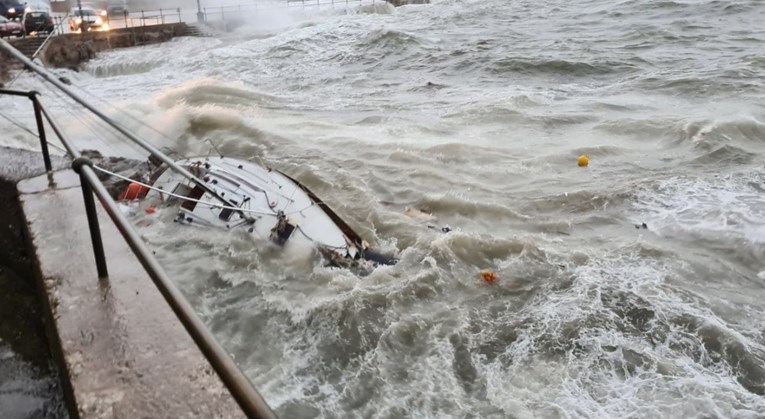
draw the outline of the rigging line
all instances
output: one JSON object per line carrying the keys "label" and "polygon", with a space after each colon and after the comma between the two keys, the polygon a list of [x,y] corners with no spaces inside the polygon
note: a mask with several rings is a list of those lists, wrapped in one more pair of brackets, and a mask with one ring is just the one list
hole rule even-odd
{"label": "rigging line", "polygon": [[[79,86],[73,84],[73,86],[86,95],[103,103],[132,120],[136,122],[140,125],[149,129],[165,139],[175,144],[179,138],[173,137],[157,129],[151,125],[145,122],[141,119],[122,109],[114,105],[107,100],[100,97],[95,94],[90,92]],[[222,156],[218,150],[217,146],[213,143],[211,139],[207,138],[199,143],[202,144],[207,141],[211,144],[212,148]],[[188,159],[191,157],[174,149],[174,152],[184,159]],[[119,123],[126,128],[124,124],[123,124],[118,121],[114,121]]]}
{"label": "rigging line", "polygon": [[[225,165],[232,167],[234,166],[224,161],[219,164],[219,165],[214,171],[218,172],[222,172],[226,174],[234,177],[241,182],[246,184],[251,187],[256,187],[252,183],[234,173],[224,169],[222,166]],[[288,203],[294,203],[294,200],[281,193],[277,190],[266,186],[262,187],[258,186],[257,188],[262,190],[266,193],[270,192],[290,201]],[[256,177],[263,182],[272,183],[277,186],[281,186],[271,178],[267,177],[265,178],[255,173],[243,169],[239,169],[248,174]]]}
{"label": "rigging line", "polygon": [[50,146],[51,146],[61,151],[67,156],[69,156],[69,151],[64,148],[49,141],[46,141],[47,145]]}
{"label": "rigging line", "polygon": [[[46,96],[45,99],[49,99],[61,108],[70,113],[70,115],[76,118],[76,115],[72,114],[70,108],[61,97],[57,97],[57,93],[53,90],[54,96]],[[48,108],[49,118],[54,118],[51,112],[49,111],[53,108]],[[59,128],[64,132],[66,131],[63,126],[59,125]],[[65,151],[65,155],[69,155],[69,151]],[[75,149],[82,150],[77,147],[76,146]],[[74,147],[75,145],[73,142],[72,146]],[[62,140],[59,138],[60,142]]]}
{"label": "rigging line", "polygon": [[[81,92],[90,97],[112,108],[119,114],[123,115],[139,124],[140,126],[145,127],[156,133],[161,137],[173,143],[176,143],[178,139],[170,136],[162,132],[150,125],[144,122],[139,118],[124,110],[114,105],[107,100],[96,95],[77,85],[71,84]],[[120,121],[114,120],[114,122],[120,125],[128,131],[128,127]],[[184,154],[176,150],[172,150],[183,158],[189,158]],[[137,151],[141,148],[131,142],[129,145]],[[129,130],[133,132],[133,129]]]}
{"label": "rigging line", "polygon": [[18,79],[23,72],[27,71],[27,67],[25,66],[23,66],[21,70],[17,71],[12,80],[8,83],[6,87],[10,89],[15,81]]}
{"label": "rigging line", "polygon": [[294,203],[294,196],[297,191],[298,187],[296,184],[294,187],[293,185],[293,189],[292,193],[288,199],[289,199],[289,202],[285,202],[285,203],[282,209],[283,211],[290,203]]}
{"label": "rigging line", "polygon": [[22,124],[11,117],[4,114],[4,113],[0,112],[0,117],[2,117],[9,121],[10,123],[23,130],[36,137],[39,137],[38,133],[36,133],[32,131],[28,128],[22,125]]}
{"label": "rigging line", "polygon": [[[19,122],[1,112],[0,113],[0,117],[4,118],[19,128],[27,132],[33,136],[39,139],[39,133],[33,132],[28,128],[24,126]],[[50,146],[52,146],[67,155],[69,154],[67,150],[60,146],[48,141],[45,142]]]}
{"label": "rigging line", "polygon": [[[18,71],[12,80],[8,83],[7,88],[11,88],[13,84],[24,71],[28,71],[26,66],[24,66],[21,71]],[[67,13],[64,17],[56,26],[63,27],[63,22],[68,18],[69,14],[69,12],[67,12]],[[43,44],[47,43],[54,34],[49,33],[46,39]],[[39,47],[35,54],[31,59],[32,60],[36,59],[35,58],[36,54],[39,54]]]}
{"label": "rigging line", "polygon": [[104,146],[104,148],[109,149],[116,155],[119,155],[119,150],[111,144],[103,140],[103,135],[98,132],[94,126],[94,121],[88,116],[82,116],[75,113],[69,111],[73,118],[75,118],[85,129],[91,133],[96,141]]}
{"label": "rigging line", "polygon": [[75,87],[86,95],[99,101],[105,104],[113,109],[119,113],[123,114],[128,118],[138,123],[138,124],[151,130],[170,141],[176,141],[170,136],[162,132],[133,115],[123,109],[117,107],[108,101],[96,95],[77,85],[72,85]]}
{"label": "rigging line", "polygon": [[157,159],[167,164],[170,169],[193,182],[216,199],[220,201],[224,204],[230,204],[230,202],[215,192],[210,186],[206,184],[186,169],[178,165],[158,149],[151,144],[135,135],[118,124],[113,119],[81,97],[54,77],[40,66],[35,64],[18,51],[11,47],[7,42],[0,40],[0,48],[25,64],[32,70],[86,108],[129,139],[142,147]]}
{"label": "rigging line", "polygon": [[13,84],[24,71],[26,71],[26,68],[24,68],[16,73],[13,78],[8,84],[7,87],[10,88],[11,88]]}
{"label": "rigging line", "polygon": [[293,215],[298,213],[302,213],[302,211],[304,211],[316,205],[317,205],[317,203],[312,201],[312,203],[298,210],[292,211],[288,213],[285,213],[285,215]]}
{"label": "rigging line", "polygon": [[[70,106],[68,106],[66,99],[62,97],[61,93],[53,91],[54,95],[63,103],[63,107],[66,112],[75,119],[79,121],[83,126],[93,134],[95,138],[107,148],[112,150],[115,155],[120,155],[119,150],[111,144],[102,139],[104,133],[99,133],[95,128],[99,129],[103,127],[98,126],[98,120],[94,121],[95,118],[88,114],[84,117],[78,113],[73,111]],[[125,142],[113,132],[106,130],[103,132],[107,132],[118,141]]]}
{"label": "rigging line", "polygon": [[130,178],[107,170],[94,164],[93,168],[105,174],[135,183],[139,185],[158,192],[161,194],[167,195],[186,201],[192,202],[217,209],[229,209],[244,212],[262,215],[269,215],[274,216],[277,214],[273,211],[257,210],[245,209],[238,207],[230,206],[226,206],[205,201],[193,199],[164,190]]}
{"label": "rigging line", "polygon": [[298,231],[300,231],[302,235],[310,241],[314,243],[319,244],[327,248],[339,250],[344,248],[347,252],[349,248],[349,246],[348,245],[342,246],[334,246],[326,244],[311,237],[298,225],[296,227]]}

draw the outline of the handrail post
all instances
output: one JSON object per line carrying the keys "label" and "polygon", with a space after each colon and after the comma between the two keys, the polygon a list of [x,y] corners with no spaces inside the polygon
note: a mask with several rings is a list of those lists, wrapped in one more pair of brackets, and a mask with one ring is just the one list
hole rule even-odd
{"label": "handrail post", "polygon": [[45,166],[47,172],[52,172],[52,166],[48,148],[40,106],[37,98],[38,92],[34,91],[30,91],[28,95],[33,104],[36,122]]}
{"label": "handrail post", "polygon": [[89,227],[99,279],[104,279],[108,277],[106,261],[97,213],[93,196],[94,194],[88,179],[84,174],[81,167],[85,165],[92,167],[93,163],[86,157],[78,157],[72,163],[72,167],[79,175]]}

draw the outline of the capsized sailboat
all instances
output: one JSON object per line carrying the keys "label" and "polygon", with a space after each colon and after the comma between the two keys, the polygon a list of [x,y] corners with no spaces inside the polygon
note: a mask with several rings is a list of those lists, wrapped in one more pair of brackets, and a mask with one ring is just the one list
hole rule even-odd
{"label": "capsized sailboat", "polygon": [[201,184],[172,170],[160,161],[149,159],[150,165],[155,166],[147,183],[132,182],[120,197],[123,202],[138,199],[158,201],[164,205],[178,205],[178,211],[175,222],[184,224],[234,230],[240,229],[261,238],[266,238],[283,247],[294,246],[308,243],[314,245],[331,265],[352,266],[360,264],[394,264],[396,260],[371,250],[370,245],[309,189],[285,173],[247,161],[226,157],[197,157],[174,161],[201,181]]}

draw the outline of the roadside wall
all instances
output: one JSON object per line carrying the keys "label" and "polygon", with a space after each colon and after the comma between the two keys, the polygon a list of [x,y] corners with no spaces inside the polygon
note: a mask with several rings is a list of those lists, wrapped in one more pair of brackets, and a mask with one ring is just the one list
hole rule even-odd
{"label": "roadside wall", "polygon": [[4,86],[11,78],[10,74],[11,70],[15,70],[21,67],[19,63],[18,63],[4,52],[5,51],[0,50],[0,88]]}
{"label": "roadside wall", "polygon": [[51,38],[42,55],[43,60],[47,67],[62,68],[71,68],[75,69],[85,62],[95,57],[98,52],[118,48],[122,48],[166,42],[174,37],[188,35],[188,28],[186,23],[169,23],[164,24],[139,27],[115,29],[105,32],[94,32],[82,34],[65,34]]}

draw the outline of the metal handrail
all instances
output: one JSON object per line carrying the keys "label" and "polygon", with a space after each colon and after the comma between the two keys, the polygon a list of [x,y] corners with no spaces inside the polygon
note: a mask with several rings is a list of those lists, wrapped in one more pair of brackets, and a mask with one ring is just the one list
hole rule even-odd
{"label": "metal handrail", "polygon": [[79,175],[99,277],[107,279],[108,275],[93,194],[97,196],[102,206],[124,238],[164,298],[248,418],[277,419],[276,415],[196,314],[193,308],[167,275],[157,260],[121,211],[95,173],[92,162],[78,152],[66,138],[56,122],[51,117],[39,101],[37,92],[25,92],[0,89],[0,94],[27,96],[33,103],[47,172],[52,171],[47,144],[44,133],[43,115],[73,159],[72,167]]}
{"label": "metal handrail", "polygon": [[246,415],[251,418],[262,418],[275,419],[276,415],[231,358],[206,328],[204,324],[195,313],[193,308],[163,270],[161,266],[122,213],[92,169],[92,163],[88,158],[80,157],[72,162],[73,169],[79,173],[83,184],[89,184],[104,208],[135,254],[163,296],[192,338],[218,374]]}
{"label": "metal handrail", "polygon": [[68,11],[63,19],[58,20],[58,23],[55,25],[54,30],[49,33],[44,41],[31,56],[31,58],[33,61],[36,57],[43,49],[53,36],[57,35],[56,32],[61,29],[64,20],[68,18],[69,14]]}

